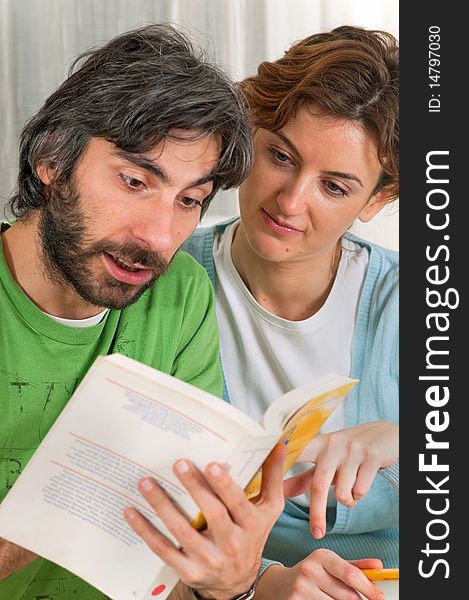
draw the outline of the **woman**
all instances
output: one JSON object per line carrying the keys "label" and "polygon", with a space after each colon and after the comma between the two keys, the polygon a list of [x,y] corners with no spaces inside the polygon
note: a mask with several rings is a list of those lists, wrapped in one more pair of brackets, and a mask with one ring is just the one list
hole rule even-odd
{"label": "woman", "polygon": [[[358,598],[356,590],[369,600],[382,600],[382,592],[358,570],[398,564],[398,496],[390,483],[398,474],[397,254],[350,235],[347,230],[357,218],[368,222],[379,210],[398,196],[398,69],[396,40],[389,34],[345,26],[301,40],[274,63],[261,63],[258,73],[240,84],[251,112],[254,137],[254,167],[240,189],[240,219],[198,230],[184,246],[207,269],[215,289],[221,336],[221,354],[225,375],[225,398],[253,416],[260,416],[273,399],[315,376],[332,370],[361,380],[345,401],[344,411],[334,413],[301,458],[318,466],[285,482],[285,492],[296,499],[289,502],[268,538],[263,556],[287,564],[264,564],[253,586],[248,589],[258,571],[260,555],[282,496],[280,477],[281,449],[272,455],[264,468],[263,490],[258,501],[251,504],[220,464],[216,466],[217,477],[207,464],[203,476],[186,460],[178,477],[198,503],[208,522],[207,531],[195,532],[154,482],[140,482],[139,490],[176,535],[180,548],[174,547],[140,515],[127,516],[128,523],[163,560],[178,570],[182,580],[193,589],[191,598],[251,599],[268,600]],[[188,598],[183,589],[176,589],[171,598]],[[311,510],[308,498],[298,495],[311,487]]]}
{"label": "woman", "polygon": [[[239,190],[240,219],[198,230],[184,247],[207,269],[215,288],[226,386],[224,397],[252,416],[260,416],[273,399],[312,378],[332,370],[361,380],[346,400],[342,411],[336,411],[302,457],[318,466],[284,484],[287,495],[293,496],[269,538],[264,555],[292,566],[318,548],[330,548],[347,560],[376,555],[387,567],[398,566],[398,496],[394,484],[398,476],[398,254],[353,236],[347,231],[356,219],[367,222],[398,196],[398,53],[397,41],[388,33],[343,26],[329,32],[313,35],[293,45],[278,61],[261,63],[257,74],[241,83],[252,118],[254,137],[254,168]],[[310,487],[311,502],[305,495],[298,495]]]}

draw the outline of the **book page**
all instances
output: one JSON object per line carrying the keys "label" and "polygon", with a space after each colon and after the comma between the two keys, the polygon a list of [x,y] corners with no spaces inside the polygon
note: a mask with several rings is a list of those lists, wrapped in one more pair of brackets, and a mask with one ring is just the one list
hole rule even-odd
{"label": "book page", "polygon": [[[333,374],[329,374],[299,388],[295,389],[281,397],[273,410],[268,414],[273,405],[270,406],[264,417],[265,421],[271,429],[279,425],[279,419],[283,420],[281,433],[276,442],[287,445],[288,450],[283,467],[283,474],[287,473],[298,458],[302,451],[312,440],[327,419],[358,381]],[[258,471],[246,487],[246,493],[249,499],[259,494],[261,483],[261,472]]]}
{"label": "book page", "polygon": [[[277,430],[282,429],[295,412],[308,403],[312,403],[311,407],[318,407],[330,398],[337,397],[344,397],[354,386],[359,381],[355,379],[333,373],[328,373],[290,391],[278,398],[270,405],[266,411],[262,422],[266,430]],[[342,386],[350,386],[345,388]]]}
{"label": "book page", "polygon": [[114,600],[135,600],[166,597],[178,578],[168,569],[162,571],[165,581],[155,579],[163,565],[126,523],[122,515],[125,506],[133,505],[158,528],[171,538],[156,514],[136,490],[137,481],[144,476],[152,476],[177,503],[190,520],[198,514],[198,508],[170,469],[178,458],[188,458],[201,468],[214,459],[229,464],[232,453],[247,432],[208,406],[193,403],[190,397],[167,385],[166,377],[163,384],[125,369],[107,358],[100,358],[91,369],[0,507],[0,535],[57,563],[81,577]]}

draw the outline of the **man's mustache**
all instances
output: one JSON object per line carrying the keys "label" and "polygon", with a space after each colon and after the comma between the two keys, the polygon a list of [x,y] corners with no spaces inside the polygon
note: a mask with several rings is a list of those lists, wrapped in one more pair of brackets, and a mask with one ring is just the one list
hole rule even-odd
{"label": "man's mustache", "polygon": [[107,253],[119,258],[128,263],[137,263],[150,270],[159,273],[164,270],[169,266],[169,262],[158,252],[151,251],[134,242],[122,243],[117,243],[110,241],[103,241],[101,240],[87,249],[84,255],[85,258],[102,253]]}

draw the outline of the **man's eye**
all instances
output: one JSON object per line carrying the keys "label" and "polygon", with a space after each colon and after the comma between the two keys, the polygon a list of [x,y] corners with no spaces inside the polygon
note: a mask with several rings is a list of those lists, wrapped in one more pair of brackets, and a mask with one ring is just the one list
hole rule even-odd
{"label": "man's eye", "polygon": [[181,197],[180,200],[181,204],[186,208],[193,208],[202,207],[202,202],[189,197]]}
{"label": "man's eye", "polygon": [[145,184],[140,180],[134,177],[121,173],[119,175],[126,185],[133,190],[139,190],[144,188]]}

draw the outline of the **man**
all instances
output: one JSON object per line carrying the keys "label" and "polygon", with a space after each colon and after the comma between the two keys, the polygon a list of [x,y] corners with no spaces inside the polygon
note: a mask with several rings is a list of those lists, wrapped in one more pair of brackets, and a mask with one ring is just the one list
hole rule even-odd
{"label": "man", "polygon": [[[23,130],[20,147],[20,167],[17,192],[8,205],[16,222],[2,225],[0,243],[0,446],[1,450],[0,499],[4,497],[96,357],[118,351],[220,396],[221,374],[218,358],[218,342],[211,287],[204,270],[185,254],[175,254],[185,239],[191,234],[218,189],[240,185],[251,163],[251,145],[246,116],[231,83],[221,71],[198,55],[186,38],[169,26],[154,25],[120,35],[96,51],[80,56],[82,63],[50,97]],[[97,599],[105,596],[70,573],[4,540],[0,540],[0,599],[16,600],[22,598]],[[250,564],[248,576],[236,574],[243,589],[254,567]]]}

